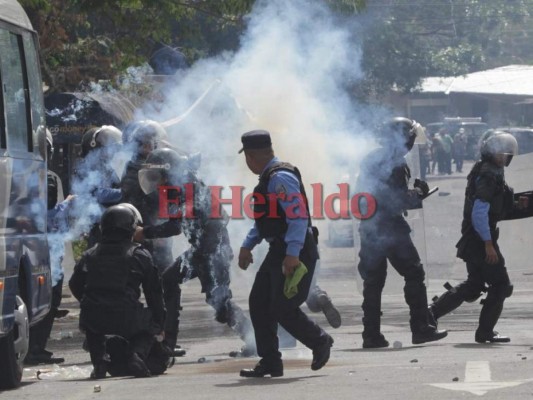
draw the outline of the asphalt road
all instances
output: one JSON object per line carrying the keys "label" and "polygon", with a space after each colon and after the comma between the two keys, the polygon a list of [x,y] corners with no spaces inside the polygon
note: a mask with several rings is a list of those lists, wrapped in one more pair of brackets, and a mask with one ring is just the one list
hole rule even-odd
{"label": "asphalt road", "polygon": [[[391,269],[383,300],[383,332],[391,343],[396,342],[396,348],[366,350],[361,348],[361,297],[356,271],[356,248],[332,248],[322,245],[322,266],[320,285],[329,292],[342,315],[343,325],[338,329],[330,328],[322,314],[311,314],[335,339],[330,361],[321,371],[310,371],[311,351],[299,344],[297,348],[283,351],[285,374],[283,378],[245,379],[239,377],[239,369],[254,366],[256,359],[231,359],[226,353],[240,347],[240,341],[228,327],[215,323],[211,309],[204,302],[198,282],[188,282],[183,289],[184,308],[179,343],[189,351],[163,376],[144,379],[110,378],[97,382],[86,379],[91,369],[88,353],[81,350],[82,335],[76,329],[78,312],[76,303],[71,297],[64,298],[63,306],[71,310],[70,315],[56,322],[49,348],[67,359],[60,367],[41,366],[28,368],[24,373],[23,386],[18,390],[0,393],[0,399],[138,399],[161,398],[200,399],[371,399],[449,399],[482,397],[490,399],[530,399],[533,395],[533,323],[531,305],[533,298],[533,244],[528,236],[533,219],[503,223],[501,245],[515,289],[513,296],[507,301],[497,330],[512,337],[512,343],[499,345],[480,345],[473,341],[480,308],[479,303],[468,303],[440,321],[440,327],[450,330],[448,337],[436,343],[415,346],[411,344],[407,308],[403,299],[402,284],[395,271]],[[457,283],[465,277],[464,263],[455,258],[455,246],[458,236],[466,174],[430,178],[430,186],[438,185],[441,191],[426,201],[424,222],[427,251],[426,271],[429,297],[443,292],[443,282]],[[246,308],[253,271],[242,272],[234,268],[232,284],[236,301]],[[95,384],[100,386],[101,392],[95,392]],[[37,370],[43,372],[37,380]]]}

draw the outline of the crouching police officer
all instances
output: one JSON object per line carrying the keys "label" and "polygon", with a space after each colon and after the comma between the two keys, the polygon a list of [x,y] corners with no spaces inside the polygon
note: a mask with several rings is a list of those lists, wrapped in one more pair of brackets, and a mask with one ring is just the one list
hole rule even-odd
{"label": "crouching police officer", "polygon": [[418,344],[442,339],[447,335],[447,331],[440,331],[428,323],[427,298],[426,286],[424,282],[425,274],[419,255],[410,237],[411,230],[403,215],[406,210],[420,208],[429,191],[428,185],[424,181],[415,180],[415,189],[409,189],[410,170],[404,158],[413,147],[420,125],[410,119],[399,117],[388,122],[380,132],[379,141],[382,146],[365,157],[361,163],[357,186],[358,193],[370,193],[376,201],[376,211],[372,217],[361,221],[359,227],[361,244],[358,269],[363,281],[363,348],[376,348],[387,347],[389,343],[380,331],[381,299],[387,273],[387,259],[405,281],[404,296],[410,310],[410,326],[412,333],[412,344]]}
{"label": "crouching police officer", "polygon": [[[277,334],[278,323],[290,334],[313,351],[312,371],[323,367],[329,359],[333,339],[301,310],[300,305],[307,299],[318,256],[318,251],[311,225],[303,183],[298,169],[290,164],[282,162],[274,156],[270,134],[263,130],[255,130],[243,134],[241,138],[247,165],[253,173],[259,175],[259,185],[253,190],[257,200],[254,205],[255,224],[248,234],[240,250],[239,259],[239,267],[244,270],[253,262],[251,250],[264,239],[270,243],[269,250],[257,273],[249,298],[250,313],[254,329],[258,355],[262,358],[254,369],[242,369],[239,374],[244,377],[283,376],[283,367]],[[302,277],[297,286],[297,293],[287,294],[284,289],[286,278],[290,282],[298,275]],[[273,207],[276,214],[269,214]],[[269,204],[274,199],[276,204]]]}
{"label": "crouching police officer", "polygon": [[[165,312],[158,272],[149,253],[141,245],[132,243],[132,236],[140,222],[140,215],[136,209],[128,204],[120,204],[109,208],[103,213],[100,224],[102,231],[102,241],[85,252],[75,268],[69,284],[72,293],[80,303],[80,327],[85,333],[91,359],[94,369],[91,375],[92,379],[103,379],[106,375],[109,357],[106,353],[106,335],[119,335],[129,341],[130,353],[127,363],[129,374],[138,377],[150,376],[150,372],[145,363],[153,343],[155,335],[162,334]],[[139,301],[141,285],[148,308]]]}
{"label": "crouching police officer", "polygon": [[475,163],[467,178],[462,226],[462,236],[457,245],[457,256],[465,261],[468,275],[465,281],[454,287],[447,284],[448,290],[430,305],[430,315],[436,320],[459,307],[464,301],[471,302],[477,300],[486,290],[487,296],[482,302],[483,306],[479,318],[479,325],[475,334],[475,341],[479,343],[495,343],[510,342],[510,337],[499,335],[494,329],[501,314],[505,299],[511,296],[513,289],[505,265],[505,261],[497,244],[499,233],[497,223],[502,220],[523,218],[531,216],[528,197],[514,197],[512,189],[505,183],[504,167],[509,165],[518,148],[516,139],[510,134],[496,130],[492,135],[485,138],[481,146],[481,159]]}

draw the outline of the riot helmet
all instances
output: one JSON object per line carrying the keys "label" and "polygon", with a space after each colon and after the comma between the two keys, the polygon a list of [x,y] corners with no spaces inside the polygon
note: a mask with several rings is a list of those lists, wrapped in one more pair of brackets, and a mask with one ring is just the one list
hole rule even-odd
{"label": "riot helmet", "polygon": [[385,123],[381,130],[379,141],[384,146],[400,152],[406,154],[413,148],[417,135],[423,134],[423,129],[421,125],[415,121],[404,117],[396,117]]}
{"label": "riot helmet", "polygon": [[142,166],[138,174],[140,187],[146,195],[155,191],[161,185],[165,183],[169,185],[179,185],[183,183],[187,173],[187,157],[180,155],[175,151],[169,148],[161,148],[151,152]]}
{"label": "riot helmet", "polygon": [[136,207],[129,203],[120,203],[119,206],[123,206],[129,208],[133,213],[135,218],[135,222],[137,226],[142,226],[143,224],[143,220],[141,215],[139,211]]}
{"label": "riot helmet", "polygon": [[502,131],[495,130],[488,134],[486,136],[482,142],[480,148],[481,158],[484,160],[494,160],[494,157],[498,155],[505,155],[505,166],[509,166],[514,155],[518,154],[518,144],[515,138],[512,134]]}
{"label": "riot helmet", "polygon": [[136,153],[147,154],[158,148],[161,141],[167,138],[167,134],[163,126],[158,122],[151,120],[142,120],[129,123],[124,129],[123,138],[123,142],[126,144],[134,144]]}
{"label": "riot helmet", "polygon": [[100,223],[100,227],[103,237],[107,239],[131,239],[137,227],[142,221],[139,213],[133,205],[123,203],[113,206],[112,206],[105,210],[101,217]]}
{"label": "riot helmet", "polygon": [[122,144],[122,134],[120,130],[114,126],[110,125],[104,125],[100,127],[93,127],[86,131],[82,138],[81,149],[81,156],[86,157],[89,152],[98,148],[108,147]]}

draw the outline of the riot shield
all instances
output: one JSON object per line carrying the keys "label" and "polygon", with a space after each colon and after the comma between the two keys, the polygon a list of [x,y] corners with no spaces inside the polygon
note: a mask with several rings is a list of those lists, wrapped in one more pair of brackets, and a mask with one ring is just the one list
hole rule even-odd
{"label": "riot shield", "polygon": [[[407,213],[405,217],[411,228],[411,236],[414,244],[418,251],[422,263],[426,268],[427,264],[427,256],[426,239],[423,204],[422,203],[422,208],[410,210]],[[411,171],[411,179],[409,183],[409,188],[412,189],[415,178],[421,178],[420,163],[421,147],[426,145],[426,138],[425,134],[419,134],[414,145],[412,150],[407,154],[406,159]],[[426,281],[428,278],[428,274],[426,274]]]}
{"label": "riot shield", "polygon": [[[533,235],[531,235],[533,224],[533,218],[526,218],[507,221],[503,221],[499,223],[500,235],[499,244],[502,252],[506,260],[506,265],[510,272],[514,270],[520,275],[526,274],[533,274],[533,267],[531,260],[533,253],[530,249],[533,249]],[[533,190],[533,179],[532,175],[533,167],[533,153],[519,155],[514,157],[509,167],[505,168],[505,177],[507,184],[514,189],[515,193]]]}

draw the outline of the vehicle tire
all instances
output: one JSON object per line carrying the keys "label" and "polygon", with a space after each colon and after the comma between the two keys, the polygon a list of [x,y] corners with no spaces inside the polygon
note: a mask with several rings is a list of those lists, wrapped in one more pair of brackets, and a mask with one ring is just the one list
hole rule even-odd
{"label": "vehicle tire", "polygon": [[29,342],[29,323],[27,309],[25,304],[21,297],[17,295],[16,300],[16,307],[14,313],[15,319],[15,323],[13,328],[8,335],[0,339],[0,389],[11,389],[20,386],[23,369],[23,361],[27,354]]}

